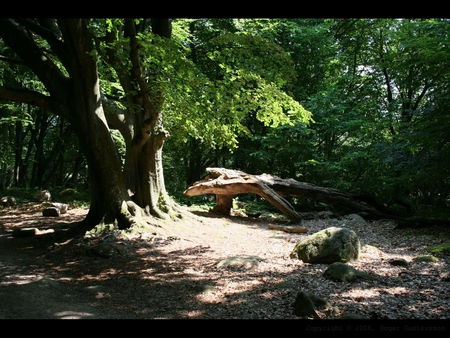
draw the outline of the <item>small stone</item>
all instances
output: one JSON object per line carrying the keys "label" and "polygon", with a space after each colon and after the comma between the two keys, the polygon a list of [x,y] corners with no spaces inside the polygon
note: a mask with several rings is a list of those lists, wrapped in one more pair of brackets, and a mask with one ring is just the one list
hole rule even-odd
{"label": "small stone", "polygon": [[1,205],[4,206],[12,206],[16,205],[16,199],[12,196],[6,196],[1,198]]}
{"label": "small stone", "polygon": [[394,259],[388,262],[390,263],[390,264],[394,266],[404,266],[404,267],[408,266],[408,262],[404,259]]}
{"label": "small stone", "polygon": [[12,236],[16,238],[22,238],[35,236],[39,231],[37,228],[16,228],[18,229],[14,229]]}
{"label": "small stone", "polygon": [[55,217],[53,216],[59,217],[60,215],[60,211],[59,209],[54,207],[50,207],[43,210],[43,216],[47,217],[51,216]]}
{"label": "small stone", "polygon": [[68,206],[67,204],[62,203],[58,203],[54,202],[56,203],[52,203],[52,207],[59,209],[60,213],[61,214],[65,214],[67,212]]}

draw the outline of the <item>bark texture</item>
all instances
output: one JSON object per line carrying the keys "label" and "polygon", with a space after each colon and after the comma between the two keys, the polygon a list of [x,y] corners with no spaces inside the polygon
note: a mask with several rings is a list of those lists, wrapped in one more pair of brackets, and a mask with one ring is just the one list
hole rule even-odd
{"label": "bark texture", "polygon": [[[91,184],[91,205],[87,217],[78,227],[79,231],[89,230],[104,219],[117,220],[119,228],[127,228],[133,224],[133,215],[140,212],[128,196],[120,164],[102,106],[97,68],[97,60],[92,54],[94,48],[91,35],[87,28],[87,19],[61,19],[56,21],[43,19],[36,21],[26,19],[22,20],[2,19],[0,23],[0,36],[15,53],[22,63],[33,71],[46,88],[50,95],[46,96],[32,91],[8,89],[0,90],[0,98],[12,101],[34,104],[67,119],[71,124],[77,136],[89,166],[89,173]],[[30,35],[26,33],[25,28],[33,31],[47,41],[69,75],[64,74],[47,56]]]}
{"label": "bark texture", "polygon": [[[112,112],[107,116],[109,124],[120,131],[126,141],[126,150],[124,170],[125,181],[129,194],[137,204],[158,218],[167,218],[180,210],[167,193],[165,188],[162,161],[162,150],[165,140],[169,136],[163,125],[162,110],[165,95],[159,90],[158,79],[154,76],[160,71],[155,64],[153,69],[147,69],[148,65],[142,64],[141,50],[138,35],[147,31],[150,26],[153,33],[167,39],[171,38],[171,25],[169,19],[146,19],[137,24],[133,18],[126,18],[124,22],[124,36],[130,39],[126,50],[115,49],[116,37],[114,33],[107,33],[106,42],[110,47],[103,56],[105,61],[115,70],[122,87],[126,94],[126,110],[120,112],[113,104],[108,107]],[[125,55],[130,61],[131,67],[123,67],[122,59]]]}
{"label": "bark texture", "polygon": [[[217,203],[213,210],[214,212],[228,215],[231,209],[233,197],[239,194],[247,194],[252,193],[257,194],[267,200],[281,211],[290,220],[297,221],[303,218],[284,197],[289,196],[300,198],[304,198],[328,204],[338,210],[350,213],[363,213],[367,219],[399,219],[401,217],[392,212],[388,213],[385,208],[383,211],[379,210],[380,203],[368,204],[358,199],[359,195],[345,193],[335,189],[317,186],[310,183],[299,182],[291,178],[283,179],[269,174],[255,175],[251,175],[240,171],[221,168],[207,168],[206,171],[210,173],[208,178],[203,181],[196,182],[184,192],[184,196],[194,196],[206,194],[215,194]],[[368,197],[364,201],[369,202]]]}

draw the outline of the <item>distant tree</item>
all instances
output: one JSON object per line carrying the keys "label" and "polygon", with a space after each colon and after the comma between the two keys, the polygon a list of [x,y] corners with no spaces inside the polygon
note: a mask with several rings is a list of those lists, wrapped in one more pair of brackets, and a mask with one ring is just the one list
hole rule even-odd
{"label": "distant tree", "polygon": [[[337,76],[327,78],[322,91],[313,96],[305,106],[314,112],[316,135],[320,136],[321,155],[317,156],[317,165],[322,166],[324,174],[330,185],[341,188],[367,189],[386,198],[401,197],[419,200],[430,194],[439,199],[442,194],[448,196],[449,192],[447,180],[444,176],[431,176],[430,171],[444,173],[440,168],[446,164],[444,153],[435,148],[445,134],[442,128],[433,123],[432,129],[428,123],[432,120],[440,119],[441,125],[446,125],[447,119],[442,112],[443,102],[442,98],[448,96],[448,69],[445,65],[449,60],[449,20],[435,19],[344,19],[332,21],[331,31],[339,48],[333,63],[340,67]],[[336,168],[335,173],[330,172],[327,168]]]}

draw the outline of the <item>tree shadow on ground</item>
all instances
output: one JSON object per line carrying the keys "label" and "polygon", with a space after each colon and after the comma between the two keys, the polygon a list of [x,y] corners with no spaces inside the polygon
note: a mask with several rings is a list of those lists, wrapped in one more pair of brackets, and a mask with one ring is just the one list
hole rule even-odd
{"label": "tree shadow on ground", "polygon": [[[323,274],[327,265],[304,266],[298,267],[287,273],[240,267],[221,269],[217,267],[218,260],[211,256],[211,248],[206,245],[196,245],[174,250],[166,250],[166,246],[176,239],[146,240],[142,239],[122,240],[115,244],[124,246],[126,253],[106,258],[89,256],[83,248],[83,242],[74,241],[55,248],[51,235],[17,239],[1,234],[0,239],[0,278],[1,282],[0,295],[2,302],[0,306],[0,318],[57,319],[61,318],[100,319],[294,319],[292,305],[298,292],[304,290],[315,293],[325,281]],[[416,307],[421,305],[408,301],[407,285],[402,280],[402,276],[391,276],[390,280],[404,288],[405,292],[385,292],[368,297],[362,297],[354,304],[349,305],[345,292],[352,289],[369,289],[381,286],[374,282],[347,284],[336,283],[333,292],[319,294],[323,298],[339,296],[340,306],[346,306],[356,312],[360,309],[372,309],[374,318],[383,319],[379,314],[381,309],[395,299],[395,303],[400,298],[404,306],[410,307],[411,317],[415,318]],[[267,231],[267,223],[233,217],[229,221],[239,222],[248,227]],[[433,290],[423,290],[424,302],[431,301],[435,296]],[[446,307],[438,310],[444,317],[448,315]],[[53,226],[67,227],[65,223],[55,222]]]}

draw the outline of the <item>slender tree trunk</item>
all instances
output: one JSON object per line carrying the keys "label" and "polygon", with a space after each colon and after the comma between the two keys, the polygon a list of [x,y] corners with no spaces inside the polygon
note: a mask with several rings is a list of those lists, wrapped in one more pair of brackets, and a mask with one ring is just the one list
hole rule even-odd
{"label": "slender tree trunk", "polygon": [[22,130],[22,122],[17,120],[15,127],[15,162],[14,173],[15,185],[19,187],[23,186],[24,179],[25,173],[26,168],[24,168],[24,162],[22,157],[23,149],[23,142],[24,134]]}
{"label": "slender tree trunk", "polygon": [[79,174],[81,170],[82,162],[83,164],[84,159],[83,155],[80,153],[75,159],[73,166],[72,173],[71,171],[70,177],[67,181],[67,183],[73,185],[77,182]]}

